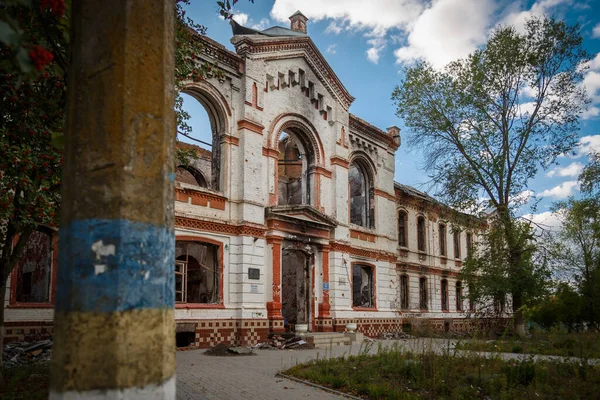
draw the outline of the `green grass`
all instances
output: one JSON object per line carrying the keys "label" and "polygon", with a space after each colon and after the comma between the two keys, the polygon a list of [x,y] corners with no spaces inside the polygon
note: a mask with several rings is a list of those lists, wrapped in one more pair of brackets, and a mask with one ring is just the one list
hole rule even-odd
{"label": "green grass", "polygon": [[565,356],[570,357],[593,358],[600,358],[600,333],[589,332],[583,333],[569,333],[558,331],[557,332],[541,333],[534,334],[530,337],[524,338],[503,338],[496,340],[479,340],[463,341],[458,343],[457,348],[463,350],[467,350],[493,352],[503,352],[533,354]]}
{"label": "green grass", "polygon": [[0,398],[7,400],[40,400],[48,398],[49,388],[49,365],[38,364],[4,369],[4,384],[0,389]]}
{"label": "green grass", "polygon": [[426,350],[420,353],[403,352],[398,348],[381,351],[376,355],[363,354],[344,358],[317,360],[296,366],[283,373],[368,399],[574,399],[595,399],[600,391],[600,366],[583,363],[548,361],[534,361],[530,358],[520,361],[513,360],[507,361],[498,358],[486,358],[475,355],[460,355],[448,352],[439,356]]}

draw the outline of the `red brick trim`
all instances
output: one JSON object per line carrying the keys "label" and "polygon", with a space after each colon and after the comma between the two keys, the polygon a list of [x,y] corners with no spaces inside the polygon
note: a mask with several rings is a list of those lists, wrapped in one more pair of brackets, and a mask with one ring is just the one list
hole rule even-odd
{"label": "red brick trim", "polygon": [[241,225],[234,225],[223,223],[193,219],[179,216],[175,216],[175,227],[189,228],[203,232],[210,232],[221,233],[231,235],[241,236],[264,237],[266,232],[266,228],[247,224]]}
{"label": "red brick trim", "polygon": [[380,189],[374,189],[374,195],[386,198],[387,199],[394,202],[396,201],[396,197],[395,196]]}
{"label": "red brick trim", "polygon": [[263,156],[269,157],[278,160],[280,152],[277,150],[265,147],[264,148],[263,146],[262,151]]}
{"label": "red brick trim", "polygon": [[263,134],[264,126],[256,122],[245,119],[243,120],[239,120],[238,123],[238,130],[245,129],[256,133],[261,135]]}
{"label": "red brick trim", "polygon": [[364,241],[375,243],[376,239],[376,235],[352,229],[350,229],[350,237],[354,239],[358,239]]}
{"label": "red brick trim", "polygon": [[349,161],[341,157],[337,156],[333,156],[330,158],[330,162],[332,166],[335,165],[341,166],[342,168],[349,169],[349,165],[350,165]]}
{"label": "red brick trim", "polygon": [[339,252],[348,253],[352,255],[364,257],[376,260],[387,261],[392,262],[396,262],[397,256],[394,254],[382,251],[373,250],[360,248],[355,247],[348,244],[335,242],[330,242],[331,247],[331,251]]}

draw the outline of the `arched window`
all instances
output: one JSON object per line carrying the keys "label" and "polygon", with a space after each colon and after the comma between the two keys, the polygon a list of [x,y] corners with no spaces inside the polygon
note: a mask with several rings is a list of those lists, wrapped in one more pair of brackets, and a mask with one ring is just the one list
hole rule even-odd
{"label": "arched window", "polygon": [[400,211],[398,215],[398,243],[400,247],[408,247],[407,228],[407,213],[404,211]]}
{"label": "arched window", "polygon": [[442,311],[447,311],[449,310],[448,299],[448,282],[445,278],[441,282],[441,305]]}
{"label": "arched window", "polygon": [[453,234],[454,248],[454,255],[455,259],[460,259],[461,257],[461,253],[460,249],[461,245],[460,235],[460,231],[456,230],[455,229]]}
{"label": "arched window", "polygon": [[350,223],[369,228],[374,228],[374,193],[372,180],[367,169],[360,160],[356,160],[350,164],[349,173],[350,210]]}
{"label": "arched window", "polygon": [[216,304],[221,303],[220,283],[219,246],[209,243],[190,241],[177,241],[175,253],[175,283],[176,303],[183,303]]}
{"label": "arched window", "polygon": [[446,225],[444,224],[439,224],[439,239],[440,255],[445,257],[446,256],[447,256],[446,246],[447,242],[446,233]]}
{"label": "arched window", "polygon": [[14,295],[13,301],[17,303],[51,303],[51,286],[53,262],[53,248],[52,237],[49,232],[42,232],[37,230],[32,232],[18,261],[13,276],[17,278],[12,284],[17,286]]}
{"label": "arched window", "polygon": [[405,310],[409,308],[409,279],[408,275],[405,274],[400,276],[400,308],[404,310]]}
{"label": "arched window", "polygon": [[456,310],[459,311],[463,311],[463,299],[462,284],[459,280],[456,283]]}
{"label": "arched window", "polygon": [[313,152],[311,147],[307,142],[302,140],[303,135],[290,129],[290,132],[281,132],[278,146],[279,148],[278,171],[278,205],[290,205],[311,204],[312,200],[311,191],[314,160]]}
{"label": "arched window", "polygon": [[419,280],[419,306],[421,310],[427,310],[428,308],[428,297],[427,278],[423,277],[422,276]]}
{"label": "arched window", "polygon": [[185,183],[205,188],[208,188],[208,183],[206,179],[202,174],[202,173],[195,168],[190,166],[185,166],[181,165],[176,168],[176,175],[175,177],[176,181]]}
{"label": "arched window", "polygon": [[180,99],[176,99],[176,108],[183,111],[182,115],[188,115],[189,119],[180,124],[177,137],[179,141],[191,144],[197,147],[198,161],[204,164],[201,169],[205,177],[206,185],[200,185],[217,191],[222,190],[221,175],[221,138],[226,132],[226,113],[218,100],[211,94],[209,89],[190,86],[182,91]]}
{"label": "arched window", "polygon": [[426,242],[425,227],[425,219],[423,216],[419,216],[417,220],[417,230],[418,250],[421,251],[426,251],[425,240]]}

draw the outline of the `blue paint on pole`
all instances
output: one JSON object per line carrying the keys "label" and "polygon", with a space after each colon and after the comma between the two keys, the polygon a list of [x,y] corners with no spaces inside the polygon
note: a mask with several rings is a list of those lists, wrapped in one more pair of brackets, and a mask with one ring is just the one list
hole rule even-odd
{"label": "blue paint on pole", "polygon": [[60,243],[64,243],[59,252],[59,268],[57,274],[56,307],[56,312],[114,312],[148,308],[174,308],[174,232],[166,227],[126,220],[112,220],[90,219],[73,221],[69,226],[60,228]]}

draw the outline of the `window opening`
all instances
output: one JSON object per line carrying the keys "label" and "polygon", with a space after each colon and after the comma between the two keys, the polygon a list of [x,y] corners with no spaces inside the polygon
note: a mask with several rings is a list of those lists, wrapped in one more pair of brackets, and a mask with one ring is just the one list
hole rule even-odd
{"label": "window opening", "polygon": [[220,272],[220,268],[218,260],[219,250],[218,246],[210,244],[198,242],[177,242],[176,247],[175,276],[175,286],[176,302],[183,303],[215,304],[220,303],[220,290],[219,286]]}
{"label": "window opening", "polygon": [[374,308],[374,293],[373,272],[373,268],[368,266],[357,264],[353,264],[353,307]]}
{"label": "window opening", "polygon": [[408,309],[409,307],[409,278],[406,274],[401,276],[400,285],[400,305],[401,309]]}
{"label": "window opening", "polygon": [[399,246],[402,247],[408,247],[407,234],[406,236],[407,230],[406,232],[407,225],[407,215],[405,212],[401,211],[399,214],[398,223],[398,238]]}
{"label": "window opening", "polygon": [[48,234],[38,231],[33,231],[25,246],[21,257],[17,264],[16,295],[15,302],[30,303],[50,303],[52,260],[52,237]]}
{"label": "window opening", "polygon": [[442,311],[448,311],[449,307],[448,306],[448,281],[444,279],[444,280],[441,281],[441,303]]}
{"label": "window opening", "polygon": [[350,208],[350,223],[369,228],[374,228],[374,191],[370,180],[364,168],[354,161],[350,166],[349,173]]}
{"label": "window opening", "polygon": [[421,277],[419,281],[419,289],[420,305],[420,309],[423,310],[427,310],[428,308],[428,301],[427,284],[427,280],[425,277]]}
{"label": "window opening", "polygon": [[419,216],[417,222],[417,227],[418,235],[417,237],[418,241],[418,250],[421,251],[425,251],[425,219],[423,216]]}
{"label": "window opening", "polygon": [[456,281],[456,310],[459,311],[463,311],[463,301],[462,284],[459,280],[457,283]]}
{"label": "window opening", "polygon": [[461,255],[460,254],[460,233],[459,231],[455,231],[453,235],[454,243],[454,255],[456,259],[460,259]]}
{"label": "window opening", "polygon": [[447,255],[446,250],[446,241],[447,243],[446,234],[446,227],[444,224],[440,224],[439,227],[440,254],[441,256],[445,256]]}
{"label": "window opening", "polygon": [[278,205],[291,205],[310,204],[311,200],[310,191],[310,181],[309,168],[312,162],[311,158],[305,147],[294,134],[282,132],[280,136],[279,143],[278,176]]}

